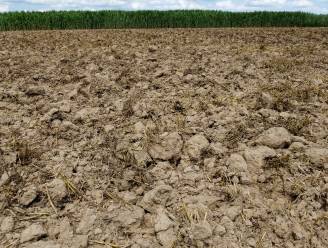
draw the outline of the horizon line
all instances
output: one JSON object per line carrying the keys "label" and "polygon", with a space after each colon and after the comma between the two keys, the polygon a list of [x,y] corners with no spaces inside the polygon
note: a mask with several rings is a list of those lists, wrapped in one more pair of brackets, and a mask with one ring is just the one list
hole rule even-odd
{"label": "horizon line", "polygon": [[307,11],[297,10],[252,10],[236,11],[232,10],[212,9],[158,9],[140,9],[136,10],[124,9],[84,9],[58,10],[52,9],[54,10],[48,9],[50,10],[19,10],[0,12],[0,16],[1,14],[12,13],[33,13],[62,12],[100,12],[104,11],[123,12],[168,12],[181,11],[190,12],[194,11],[215,12],[237,13],[302,13],[306,14],[323,15],[328,15],[328,13],[319,13]]}

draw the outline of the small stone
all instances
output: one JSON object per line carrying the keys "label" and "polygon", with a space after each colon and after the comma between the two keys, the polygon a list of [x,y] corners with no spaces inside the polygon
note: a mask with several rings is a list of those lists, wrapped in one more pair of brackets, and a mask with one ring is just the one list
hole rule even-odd
{"label": "small stone", "polygon": [[90,209],[87,209],[83,215],[81,220],[76,230],[76,233],[81,234],[86,234],[90,231],[94,224],[97,217],[94,210]]}
{"label": "small stone", "polygon": [[42,241],[39,241],[29,244],[26,246],[23,247],[27,248],[62,248],[62,246],[54,241],[46,241],[40,240]]}
{"label": "small stone", "polygon": [[304,137],[298,136],[293,136],[292,138],[292,142],[297,142],[301,143],[305,145],[309,144],[309,143]]}
{"label": "small stone", "polygon": [[140,186],[136,188],[135,192],[138,196],[143,195],[144,191],[144,187],[142,186]]}
{"label": "small stone", "polygon": [[9,180],[10,177],[9,176],[7,172],[4,172],[1,177],[0,180],[0,187],[1,187],[6,184]]}
{"label": "small stone", "polygon": [[263,109],[258,110],[258,112],[262,117],[267,118],[274,118],[278,115],[276,111],[271,109],[261,108]]}
{"label": "small stone", "polygon": [[47,226],[47,232],[49,240],[52,240],[57,238],[61,231],[61,227],[57,220],[53,219],[48,219]]}
{"label": "small stone", "polygon": [[215,143],[211,143],[209,147],[210,151],[215,155],[221,156],[221,157],[225,155],[227,153],[228,149],[221,144],[223,143],[217,142]]}
{"label": "small stone", "polygon": [[215,169],[216,163],[216,158],[214,157],[210,158],[208,158],[204,159],[204,167],[209,170],[213,169],[214,167]]}
{"label": "small stone", "polygon": [[306,235],[306,231],[304,229],[300,224],[296,223],[295,225],[294,223],[293,230],[292,234],[295,240],[299,240],[304,239]]}
{"label": "small stone", "polygon": [[192,232],[192,238],[195,240],[204,240],[212,236],[212,228],[210,224],[206,221],[202,221],[202,222],[195,224],[193,224],[191,232]]}
{"label": "small stone", "polygon": [[157,180],[162,180],[167,179],[171,176],[172,168],[169,162],[158,162],[156,166],[150,171],[151,176]]}
{"label": "small stone", "polygon": [[263,108],[271,109],[273,107],[274,101],[273,97],[269,94],[267,93],[262,93],[260,100],[259,98],[262,109]]}
{"label": "small stone", "polygon": [[45,89],[41,87],[35,86],[31,86],[33,87],[28,88],[25,93],[26,95],[31,97],[34,96],[45,95]]}
{"label": "small stone", "polygon": [[137,102],[134,106],[133,104],[131,115],[132,113],[137,117],[141,118],[145,118],[149,115],[148,111],[148,105],[143,102]]}
{"label": "small stone", "polygon": [[195,77],[195,76],[191,74],[187,74],[186,76],[185,74],[183,81],[184,83],[188,83],[192,82]]}
{"label": "small stone", "polygon": [[197,134],[190,138],[186,143],[186,152],[191,159],[198,159],[201,157],[202,153],[209,145],[209,143],[205,136],[200,134]]}
{"label": "small stone", "polygon": [[238,154],[234,153],[236,154],[231,154],[230,158],[227,160],[227,164],[228,168],[231,173],[237,173],[246,172],[247,170],[247,164],[244,158],[239,154]]}
{"label": "small stone", "polygon": [[91,195],[94,200],[98,205],[102,203],[104,199],[104,192],[101,190],[93,190],[92,192],[91,190]]}
{"label": "small stone", "polygon": [[63,120],[63,118],[62,114],[59,110],[58,108],[52,108],[52,110],[51,108],[45,116],[44,119],[48,121]]}
{"label": "small stone", "polygon": [[93,63],[92,63],[90,65],[89,63],[86,67],[86,70],[93,72],[94,72],[99,70],[99,66]]}
{"label": "small stone", "polygon": [[141,121],[139,122],[138,122],[134,125],[135,131],[137,134],[143,134],[145,131],[145,126]]}
{"label": "small stone", "polygon": [[160,140],[161,140],[159,144],[153,144],[149,150],[149,152],[150,156],[154,159],[169,160],[173,158],[178,158],[180,157],[180,153],[183,145],[183,142],[180,135],[176,132],[172,133],[165,133],[160,136]]}
{"label": "small stone", "polygon": [[305,147],[305,145],[303,143],[299,142],[294,142],[290,145],[289,150],[296,152],[294,151],[302,151]]}
{"label": "small stone", "polygon": [[34,240],[37,240],[43,237],[47,236],[47,232],[45,230],[42,225],[38,224],[33,224],[29,226],[21,233],[20,242],[21,243],[23,243]]}
{"label": "small stone", "polygon": [[244,152],[244,154],[243,154],[248,166],[251,166],[256,168],[260,168],[263,166],[264,166],[265,161],[263,161],[267,158],[274,157],[276,156],[276,154],[275,150],[265,146],[256,146],[258,147],[251,148],[247,148]]}
{"label": "small stone", "polygon": [[157,215],[155,221],[155,232],[165,231],[166,230],[174,226],[174,224],[172,220],[167,216],[163,208],[159,208],[157,211]]}
{"label": "small stone", "polygon": [[78,235],[74,236],[74,237],[72,241],[72,245],[69,247],[74,248],[84,248],[88,247],[88,235]]}
{"label": "small stone", "polygon": [[135,204],[137,201],[137,196],[134,192],[130,191],[123,191],[118,194],[121,199],[125,202],[132,204]]}
{"label": "small stone", "polygon": [[65,243],[70,243],[73,237],[73,229],[68,218],[69,217],[65,217],[61,220],[59,228],[59,233],[58,240],[60,240]]}
{"label": "small stone", "polygon": [[[4,154],[2,157],[3,162],[9,164],[15,163],[17,158],[17,154],[14,152],[9,152],[8,154]],[[9,174],[5,171],[2,176],[3,178],[3,176],[8,177],[10,177],[10,174]],[[1,184],[0,182],[0,186],[1,188]],[[8,178],[9,179],[4,179],[6,180],[10,179]],[[0,181],[2,180],[1,178]]]}
{"label": "small stone", "polygon": [[158,207],[161,206],[165,206],[167,201],[168,201],[171,196],[173,190],[171,186],[165,185],[160,185],[145,194],[139,205],[145,209],[150,212],[155,212]]}
{"label": "small stone", "polygon": [[2,233],[7,233],[13,230],[15,222],[14,223],[14,218],[11,216],[7,217],[5,217],[2,221],[0,229]]}
{"label": "small stone", "polygon": [[56,119],[52,121],[51,126],[52,128],[56,128],[56,129],[60,127],[62,122],[60,120]]}
{"label": "small stone", "polygon": [[284,148],[289,146],[290,145],[292,136],[291,135],[288,131],[288,130],[282,127],[273,127],[263,132],[257,140],[257,144],[259,144],[273,148],[277,149],[278,148]]}
{"label": "small stone", "polygon": [[59,111],[66,113],[70,113],[71,111],[71,107],[69,103],[65,103],[59,107]]}
{"label": "small stone", "polygon": [[99,110],[98,108],[85,108],[80,110],[75,114],[74,119],[76,121],[84,121],[94,119],[96,115]]}
{"label": "small stone", "polygon": [[150,164],[152,160],[150,156],[146,151],[142,150],[138,151],[133,151],[133,154],[136,161],[139,166],[146,166],[149,162]]}
{"label": "small stone", "polygon": [[[233,176],[231,180],[231,182],[235,185],[239,184],[239,178],[237,176]],[[234,172],[233,174],[235,174]]]}
{"label": "small stone", "polygon": [[144,209],[143,209],[140,207],[134,205],[130,207],[132,208],[127,209],[123,209],[125,210],[119,212],[117,216],[113,218],[113,221],[118,223],[121,226],[126,228],[128,227],[132,228],[130,227],[136,228],[140,226],[144,216]]}
{"label": "small stone", "polygon": [[248,243],[249,247],[256,247],[257,241],[253,238],[248,238],[247,241],[247,245]]}
{"label": "small stone", "polygon": [[157,51],[158,49],[158,47],[154,45],[152,45],[148,47],[148,51],[152,53]]}
{"label": "small stone", "polygon": [[25,189],[23,194],[19,199],[19,203],[24,206],[28,206],[29,205],[36,199],[37,195],[37,191],[35,186],[34,185]]}
{"label": "small stone", "polygon": [[159,78],[165,76],[167,74],[167,70],[163,69],[160,69],[156,71],[154,75],[155,78]]}
{"label": "small stone", "polygon": [[229,217],[229,220],[230,218],[233,222],[241,213],[241,207],[239,206],[233,206],[229,208],[224,210],[225,215]]}
{"label": "small stone", "polygon": [[273,229],[275,233],[276,233],[278,237],[285,239],[290,235],[291,232],[290,223],[286,220],[287,219],[280,216],[277,216],[275,221]]}
{"label": "small stone", "polygon": [[223,216],[220,222],[221,225],[225,227],[225,228],[228,233],[232,233],[234,228],[234,222],[227,216]]}
{"label": "small stone", "polygon": [[51,116],[60,111],[59,110],[58,108],[51,108],[47,113],[48,116]]}
{"label": "small stone", "polygon": [[252,183],[253,182],[251,177],[250,177],[249,173],[243,172],[240,174],[240,183],[246,185],[248,185]]}
{"label": "small stone", "polygon": [[322,148],[310,147],[312,148],[308,148],[305,152],[308,157],[310,160],[310,162],[317,166],[323,167],[325,166],[323,165],[328,163],[328,149],[326,148]]}
{"label": "small stone", "polygon": [[219,224],[217,224],[214,230],[214,234],[222,236],[226,233],[226,231],[225,227]]}
{"label": "small stone", "polygon": [[258,181],[260,183],[265,183],[267,179],[266,175],[265,174],[261,174],[258,178],[257,182]]}
{"label": "small stone", "polygon": [[47,184],[47,187],[51,198],[54,203],[58,203],[64,199],[68,194],[68,192],[64,181],[60,179],[54,179],[54,180]]}
{"label": "small stone", "polygon": [[74,89],[68,93],[68,98],[71,99],[77,97],[78,93],[78,89]]}
{"label": "small stone", "polygon": [[114,125],[110,124],[109,124],[105,126],[104,127],[105,134],[106,132],[108,134],[109,133],[115,129]]}
{"label": "small stone", "polygon": [[143,222],[144,226],[147,228],[151,228],[153,229],[155,224],[154,222],[155,216],[153,214],[147,213],[144,215]]}
{"label": "small stone", "polygon": [[164,231],[161,231],[156,234],[156,236],[160,244],[165,248],[169,248],[173,247],[177,239],[176,233],[173,228],[170,228]]}

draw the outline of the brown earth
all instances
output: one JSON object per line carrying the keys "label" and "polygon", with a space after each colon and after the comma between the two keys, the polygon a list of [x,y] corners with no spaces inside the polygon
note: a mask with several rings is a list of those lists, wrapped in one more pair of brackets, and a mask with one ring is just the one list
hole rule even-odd
{"label": "brown earth", "polygon": [[174,30],[115,30],[8,32],[0,33],[0,247],[57,248],[100,247],[218,247],[222,248],[253,247],[328,247],[328,29],[178,29]]}

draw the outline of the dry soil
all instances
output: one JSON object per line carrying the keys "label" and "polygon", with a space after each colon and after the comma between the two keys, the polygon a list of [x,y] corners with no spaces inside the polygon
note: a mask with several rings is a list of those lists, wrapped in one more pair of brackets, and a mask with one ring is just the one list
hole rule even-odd
{"label": "dry soil", "polygon": [[228,248],[251,247],[261,248],[278,247],[328,248],[328,29],[161,29],[157,30],[113,30],[0,32],[0,247],[56,248],[109,247],[153,248],[160,247],[209,247]]}

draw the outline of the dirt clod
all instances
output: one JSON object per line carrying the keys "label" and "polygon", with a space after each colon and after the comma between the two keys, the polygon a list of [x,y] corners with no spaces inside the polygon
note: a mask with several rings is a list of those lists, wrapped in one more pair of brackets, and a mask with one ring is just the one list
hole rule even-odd
{"label": "dirt clod", "polygon": [[33,185],[24,189],[22,195],[19,199],[19,203],[24,206],[28,206],[29,205],[36,199],[37,195],[37,190],[35,186]]}
{"label": "dirt clod", "polygon": [[33,225],[29,226],[25,229],[23,231],[21,234],[20,239],[20,243],[24,243],[28,241],[37,240],[47,235],[47,233],[43,226],[39,224],[31,224]]}
{"label": "dirt clod", "polygon": [[257,143],[263,145],[273,148],[283,148],[287,146],[291,143],[291,136],[289,132],[284,128],[280,127],[274,127],[272,128],[271,128],[262,133],[260,137],[257,139]]}

